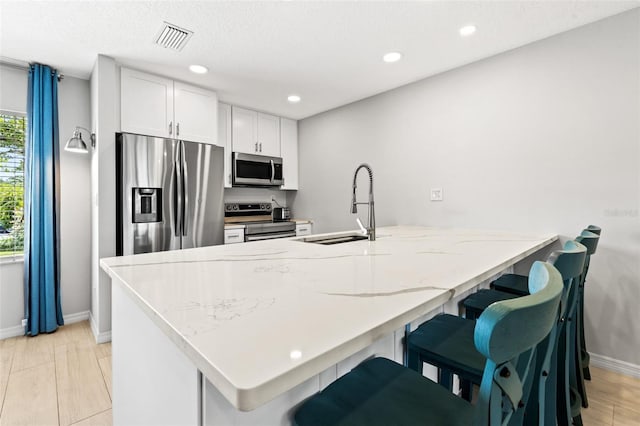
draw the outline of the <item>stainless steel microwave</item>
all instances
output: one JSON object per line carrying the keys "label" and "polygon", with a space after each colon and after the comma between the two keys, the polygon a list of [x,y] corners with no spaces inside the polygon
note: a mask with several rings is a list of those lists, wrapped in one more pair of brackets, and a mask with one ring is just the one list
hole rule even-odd
{"label": "stainless steel microwave", "polygon": [[280,186],[284,184],[282,158],[256,155],[234,152],[232,165],[233,175],[233,186]]}

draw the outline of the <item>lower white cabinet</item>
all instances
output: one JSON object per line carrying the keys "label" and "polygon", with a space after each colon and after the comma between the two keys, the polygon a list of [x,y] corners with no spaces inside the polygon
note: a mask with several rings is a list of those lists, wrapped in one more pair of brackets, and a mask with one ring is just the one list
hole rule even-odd
{"label": "lower white cabinet", "polygon": [[312,233],[312,223],[310,222],[303,222],[299,223],[296,223],[296,236],[304,236],[311,235]]}
{"label": "lower white cabinet", "polygon": [[231,229],[224,229],[224,244],[229,244],[240,243],[244,242],[244,228],[235,228]]}

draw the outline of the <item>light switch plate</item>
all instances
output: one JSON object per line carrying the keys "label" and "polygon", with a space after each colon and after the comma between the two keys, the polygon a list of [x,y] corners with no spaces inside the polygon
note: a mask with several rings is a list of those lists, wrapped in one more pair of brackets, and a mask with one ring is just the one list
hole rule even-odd
{"label": "light switch plate", "polygon": [[430,193],[430,200],[433,201],[443,201],[443,192],[442,188],[431,188]]}

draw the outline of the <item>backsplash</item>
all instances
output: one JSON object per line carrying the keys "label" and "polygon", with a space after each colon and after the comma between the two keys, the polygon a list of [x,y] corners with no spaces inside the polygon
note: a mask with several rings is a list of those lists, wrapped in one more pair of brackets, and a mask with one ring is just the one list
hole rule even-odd
{"label": "backsplash", "polygon": [[269,188],[244,188],[241,187],[237,188],[225,188],[224,193],[224,203],[233,202],[271,202],[273,196],[279,205],[286,206],[286,191],[281,191],[277,189]]}

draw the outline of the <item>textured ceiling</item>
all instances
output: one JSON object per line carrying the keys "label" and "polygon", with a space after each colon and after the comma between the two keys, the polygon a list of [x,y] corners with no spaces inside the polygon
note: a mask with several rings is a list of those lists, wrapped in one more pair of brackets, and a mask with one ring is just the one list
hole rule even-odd
{"label": "textured ceiling", "polygon": [[[125,1],[2,1],[0,5],[0,56],[23,61],[47,63],[72,76],[88,78],[98,53],[113,57],[120,63],[215,89],[222,100],[294,118],[302,118],[364,98],[627,10],[640,5],[638,1],[574,1],[372,2],[303,2]],[[164,49],[152,43],[164,20],[195,32],[182,52]],[[394,64],[382,63],[381,55],[394,50],[404,52],[404,60]],[[460,38],[458,28],[469,23],[477,24],[478,30],[472,37]],[[196,62],[211,69],[207,75],[194,75],[185,69]],[[290,93],[300,94],[302,102],[293,106],[285,100]]]}

